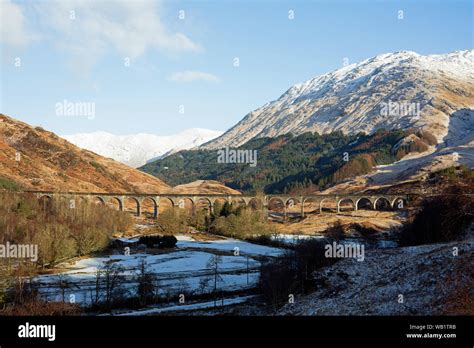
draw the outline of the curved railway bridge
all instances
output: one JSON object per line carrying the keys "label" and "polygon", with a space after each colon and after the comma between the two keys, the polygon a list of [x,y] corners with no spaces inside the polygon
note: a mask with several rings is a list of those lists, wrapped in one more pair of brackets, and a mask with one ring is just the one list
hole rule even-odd
{"label": "curved railway bridge", "polygon": [[288,212],[297,210],[301,217],[305,217],[305,205],[311,204],[322,214],[325,205],[330,204],[336,214],[340,212],[344,204],[350,203],[353,209],[357,211],[361,206],[376,210],[380,207],[380,203],[392,210],[404,209],[409,203],[411,199],[407,194],[390,195],[382,194],[343,194],[325,195],[321,194],[309,195],[298,195],[272,194],[259,196],[214,194],[165,194],[143,193],[111,193],[77,192],[31,191],[22,191],[26,193],[34,194],[39,199],[68,199],[71,203],[79,200],[92,201],[97,201],[103,204],[114,203],[118,204],[119,210],[125,211],[125,200],[133,200],[136,205],[136,215],[141,217],[144,204],[153,207],[153,217],[158,218],[160,204],[167,200],[166,206],[184,208],[184,201],[191,205],[193,211],[198,207],[212,212],[217,201],[230,203],[237,206],[250,207],[263,210],[268,216],[269,206],[277,206],[286,218]]}

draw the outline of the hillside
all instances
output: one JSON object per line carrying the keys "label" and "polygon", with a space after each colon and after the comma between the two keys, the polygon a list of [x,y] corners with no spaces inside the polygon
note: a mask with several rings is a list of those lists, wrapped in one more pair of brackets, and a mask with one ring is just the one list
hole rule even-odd
{"label": "hillside", "polygon": [[216,181],[210,180],[198,180],[193,182],[176,186],[170,190],[171,193],[180,194],[227,194],[236,195],[241,194],[240,192],[231,188],[227,187]]}
{"label": "hillside", "polygon": [[34,128],[27,124],[16,120],[0,113],[0,179],[14,182],[26,189],[41,190],[112,192],[165,192],[171,188],[163,181],[110,159],[102,157],[89,151],[81,149],[52,133],[38,127]]}
{"label": "hillside", "polygon": [[249,192],[263,190],[268,193],[287,192],[293,190],[317,190],[359,175],[365,174],[373,170],[376,165],[392,163],[409,153],[426,151],[437,141],[427,132],[411,130],[406,131],[398,130],[389,131],[381,130],[371,135],[358,134],[345,135],[340,132],[322,135],[306,133],[299,136],[283,135],[276,138],[260,138],[252,140],[236,149],[257,151],[257,162],[255,166],[243,163],[218,163],[218,153],[214,150],[183,151],[139,168],[173,185],[178,185],[197,180],[217,180],[234,189]]}
{"label": "hillside", "polygon": [[307,132],[330,133],[338,131],[348,134],[363,132],[370,134],[379,129],[398,129],[421,128],[430,132],[441,142],[453,132],[459,132],[472,126],[469,119],[458,119],[453,121],[451,117],[461,109],[474,109],[474,50],[424,56],[416,53],[407,51],[384,54],[339,69],[293,86],[276,100],[268,103],[246,115],[242,120],[220,137],[205,144],[204,148],[215,149],[227,146],[239,146],[254,138],[261,137],[276,137],[287,133],[300,134]]}
{"label": "hillside", "polygon": [[[474,263],[473,252],[474,242],[473,225],[464,240],[453,242],[386,249],[370,250],[365,253],[364,263],[352,258],[346,258],[314,274],[317,282],[322,285],[314,292],[297,298],[294,304],[285,305],[277,314],[282,315],[440,315],[473,315],[472,283],[474,279]],[[453,258],[452,251],[454,247],[459,248],[459,256]],[[405,299],[401,305],[398,300],[401,293]]]}
{"label": "hillside", "polygon": [[387,187],[393,186],[397,187],[401,185],[405,187],[406,193],[411,191],[407,186],[413,186],[412,184],[429,180],[432,174],[444,170],[451,167],[462,166],[468,168],[474,168],[474,110],[461,110],[452,116],[450,122],[453,124],[463,124],[463,127],[458,127],[453,130],[445,137],[444,142],[435,146],[424,152],[410,154],[391,164],[376,166],[373,171],[365,175],[360,176],[344,183],[329,188],[325,193],[344,192],[355,192],[368,189],[375,190],[383,190]]}

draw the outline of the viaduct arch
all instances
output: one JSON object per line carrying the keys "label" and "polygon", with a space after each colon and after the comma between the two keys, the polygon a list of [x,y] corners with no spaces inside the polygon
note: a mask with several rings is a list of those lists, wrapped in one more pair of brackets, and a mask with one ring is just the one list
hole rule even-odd
{"label": "viaduct arch", "polygon": [[67,192],[39,191],[24,191],[22,192],[35,194],[38,199],[44,198],[53,199],[57,198],[82,199],[86,201],[98,200],[102,204],[106,204],[112,200],[116,200],[121,211],[125,211],[125,201],[130,199],[135,201],[136,205],[136,215],[140,217],[143,213],[143,206],[144,202],[148,202],[152,204],[153,210],[153,218],[158,218],[159,213],[160,201],[168,200],[171,204],[172,209],[182,207],[184,199],[191,202],[194,211],[200,202],[204,202],[208,205],[209,213],[213,213],[214,204],[217,200],[243,207],[250,207],[263,210],[268,217],[269,204],[273,202],[280,202],[284,217],[286,218],[289,207],[294,210],[299,208],[299,216],[305,217],[305,203],[311,203],[315,205],[320,214],[325,213],[323,204],[330,202],[333,204],[336,213],[340,213],[342,203],[346,202],[351,203],[352,208],[355,212],[360,209],[361,205],[364,201],[370,205],[370,209],[377,210],[378,203],[382,201],[387,202],[389,209],[396,210],[403,209],[410,203],[410,196],[405,194],[393,195],[387,195],[383,194],[375,195],[352,194],[340,195],[306,195],[302,196],[273,194],[264,196],[230,195],[213,194],[205,195],[167,194],[123,193]]}

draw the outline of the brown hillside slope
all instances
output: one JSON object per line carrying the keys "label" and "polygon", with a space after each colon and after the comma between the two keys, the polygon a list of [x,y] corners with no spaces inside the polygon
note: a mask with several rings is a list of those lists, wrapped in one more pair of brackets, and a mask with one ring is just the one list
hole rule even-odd
{"label": "brown hillside slope", "polygon": [[198,180],[193,182],[181,185],[176,186],[171,189],[171,193],[182,194],[225,194],[238,195],[242,193],[224,185],[217,181],[211,180]]}
{"label": "brown hillside slope", "polygon": [[97,192],[136,192],[159,193],[167,192],[170,188],[167,184],[156,178],[108,158],[102,157],[92,152],[78,148],[55,134],[44,130],[38,127],[34,128],[27,124],[4,115],[0,113],[0,176],[15,181],[26,189],[64,191]]}

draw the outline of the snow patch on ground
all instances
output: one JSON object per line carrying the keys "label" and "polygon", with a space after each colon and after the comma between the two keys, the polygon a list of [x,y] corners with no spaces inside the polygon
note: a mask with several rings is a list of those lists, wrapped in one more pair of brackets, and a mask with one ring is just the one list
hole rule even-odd
{"label": "snow patch on ground", "polygon": [[[294,304],[285,305],[280,311],[280,315],[436,315],[442,314],[446,304],[446,297],[454,290],[464,286],[473,287],[469,282],[469,278],[463,276],[467,269],[474,267],[474,240],[472,236],[465,241],[442,244],[425,245],[382,250],[366,251],[364,262],[359,262],[354,259],[342,259],[335,264],[315,273],[315,282],[320,285],[318,290],[311,294],[297,298]],[[457,247],[459,251],[459,256],[453,256],[453,247]],[[399,295],[403,295],[403,303],[399,302]],[[453,276],[457,276],[456,281],[451,280]]]}
{"label": "snow patch on ground", "polygon": [[282,254],[282,250],[277,248],[260,245],[255,244],[235,239],[229,238],[222,240],[217,240],[205,242],[200,242],[192,240],[187,239],[183,239],[183,237],[178,236],[178,241],[177,246],[180,248],[190,248],[188,247],[196,248],[232,252],[238,251],[241,255],[262,256],[278,256]]}
{"label": "snow patch on ground", "polygon": [[[61,279],[69,284],[64,293],[66,299],[73,294],[77,303],[86,306],[91,304],[96,291],[96,276],[98,271],[104,269],[108,264],[120,268],[120,273],[123,278],[123,285],[121,291],[124,296],[132,296],[136,294],[138,269],[144,260],[149,271],[155,274],[158,284],[160,294],[170,296],[182,293],[200,294],[209,292],[211,282],[214,278],[214,272],[209,263],[218,253],[220,258],[218,267],[220,278],[218,288],[227,291],[234,291],[254,288],[258,280],[260,263],[255,257],[277,256],[283,253],[281,249],[257,245],[233,239],[224,239],[207,242],[199,242],[187,236],[178,236],[177,248],[163,253],[156,254],[141,252],[128,255],[118,254],[83,259],[70,263],[64,263],[57,267],[64,270],[58,274],[47,274],[38,276],[35,281],[43,298],[50,300],[62,300],[62,291],[59,285]],[[131,240],[126,238],[120,238],[124,243]],[[104,290],[100,289],[100,296],[104,297]]]}
{"label": "snow patch on ground", "polygon": [[[169,306],[163,306],[128,312],[115,314],[113,315],[122,316],[138,316],[159,314],[168,312],[189,311],[199,309],[207,309],[214,308],[215,304],[213,300],[212,301],[200,302],[188,304],[176,304]],[[225,298],[222,302],[220,299],[217,303],[218,307],[233,305],[237,304],[244,303],[256,297],[257,296],[242,296],[230,298]]]}

